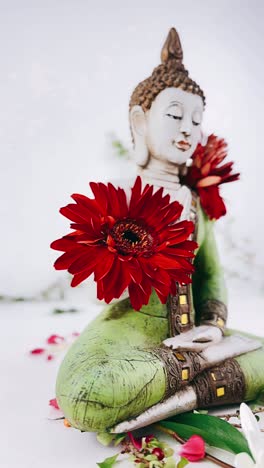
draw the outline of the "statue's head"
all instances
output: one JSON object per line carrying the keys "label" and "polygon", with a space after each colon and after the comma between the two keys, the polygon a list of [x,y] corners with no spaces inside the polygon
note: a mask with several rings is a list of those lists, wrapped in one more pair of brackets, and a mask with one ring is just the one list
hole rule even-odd
{"label": "statue's head", "polygon": [[205,98],[202,90],[189,76],[182,62],[183,58],[183,53],[178,33],[172,28],[163,47],[161,54],[162,63],[154,69],[152,75],[137,86],[130,99],[130,121],[132,134],[134,142],[135,157],[138,165],[143,167],[147,165],[150,157],[180,165],[185,163],[191,156],[201,138],[201,124],[205,102]]}

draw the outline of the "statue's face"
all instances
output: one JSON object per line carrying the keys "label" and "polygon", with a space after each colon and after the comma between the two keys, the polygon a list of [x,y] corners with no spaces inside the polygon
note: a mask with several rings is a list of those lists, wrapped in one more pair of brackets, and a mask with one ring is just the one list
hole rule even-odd
{"label": "statue's face", "polygon": [[[134,109],[134,116],[132,108],[131,117],[135,143],[135,152],[142,152],[143,144],[145,148],[145,153],[150,153],[153,158],[170,162],[177,164],[183,164],[190,158],[201,138],[201,125],[203,113],[203,102],[201,97],[178,88],[171,87],[164,90],[159,93],[153,102],[150,109],[143,116],[143,111],[140,119],[140,110],[139,106],[135,106],[139,110]],[[138,161],[143,158],[138,157]]]}

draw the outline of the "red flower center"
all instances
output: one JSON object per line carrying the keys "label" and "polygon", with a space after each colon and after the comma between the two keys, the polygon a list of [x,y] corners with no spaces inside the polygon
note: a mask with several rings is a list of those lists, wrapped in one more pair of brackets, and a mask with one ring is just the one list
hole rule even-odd
{"label": "red flower center", "polygon": [[117,221],[109,233],[110,238],[107,243],[119,253],[123,255],[128,255],[149,257],[149,256],[153,255],[155,244],[156,246],[155,236],[154,232],[150,228],[144,224],[134,220],[128,219]]}

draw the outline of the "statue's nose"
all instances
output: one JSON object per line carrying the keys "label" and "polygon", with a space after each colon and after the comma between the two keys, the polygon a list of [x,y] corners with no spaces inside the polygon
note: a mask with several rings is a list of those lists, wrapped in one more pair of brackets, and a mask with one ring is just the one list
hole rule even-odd
{"label": "statue's nose", "polygon": [[186,130],[182,131],[182,134],[185,136],[183,137],[187,137],[186,138],[190,136],[191,133],[189,129],[184,129]]}
{"label": "statue's nose", "polygon": [[185,138],[191,135],[191,123],[192,123],[189,115],[185,114],[181,122],[180,128],[180,132],[182,133]]}

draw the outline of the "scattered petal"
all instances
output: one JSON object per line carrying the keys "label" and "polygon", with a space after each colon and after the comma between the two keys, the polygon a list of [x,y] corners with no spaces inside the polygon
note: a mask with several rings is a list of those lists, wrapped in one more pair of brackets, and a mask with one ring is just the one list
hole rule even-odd
{"label": "scattered petal", "polygon": [[48,344],[59,344],[64,341],[65,341],[64,337],[61,336],[56,334],[53,334],[49,336],[46,341],[47,341]]}
{"label": "scattered petal", "polygon": [[50,361],[54,359],[54,355],[50,354],[47,355],[47,360]]}
{"label": "scattered petal", "polygon": [[203,438],[197,435],[194,435],[189,438],[185,444],[183,444],[180,450],[180,455],[185,458],[189,461],[191,462],[195,462],[201,460],[205,457],[205,443]]}
{"label": "scattered petal", "polygon": [[32,350],[31,349],[30,354],[35,355],[43,354],[45,352],[45,348],[36,348]]}
{"label": "scattered petal", "polygon": [[60,409],[58,405],[57,399],[55,398],[49,400],[49,405],[58,410]]}

